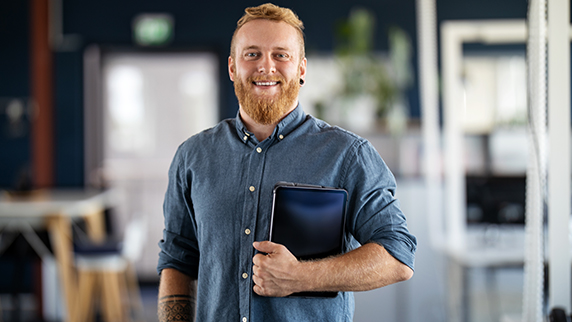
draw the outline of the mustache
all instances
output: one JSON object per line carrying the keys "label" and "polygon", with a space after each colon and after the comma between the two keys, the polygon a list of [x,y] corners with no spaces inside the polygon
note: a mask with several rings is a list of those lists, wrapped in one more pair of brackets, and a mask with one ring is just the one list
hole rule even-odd
{"label": "mustache", "polygon": [[261,75],[257,76],[252,76],[247,78],[247,82],[249,83],[256,82],[279,82],[283,84],[287,83],[286,82],[285,78],[281,76],[277,75],[259,76]]}

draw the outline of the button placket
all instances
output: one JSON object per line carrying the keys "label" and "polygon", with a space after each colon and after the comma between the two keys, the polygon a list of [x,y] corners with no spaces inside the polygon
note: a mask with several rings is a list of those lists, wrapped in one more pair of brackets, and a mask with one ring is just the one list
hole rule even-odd
{"label": "button placket", "polygon": [[[259,146],[254,145],[254,149],[250,150],[249,160],[246,164],[245,171],[245,180],[247,183],[247,189],[244,207],[244,215],[241,225],[244,238],[241,238],[241,252],[239,270],[238,274],[241,284],[239,289],[240,303],[240,312],[245,322],[250,314],[250,304],[252,293],[251,277],[252,275],[252,258],[255,252],[252,243],[256,237],[255,236],[257,221],[261,185],[265,160],[266,149],[267,145],[263,144]],[[248,137],[249,145],[256,142]]]}

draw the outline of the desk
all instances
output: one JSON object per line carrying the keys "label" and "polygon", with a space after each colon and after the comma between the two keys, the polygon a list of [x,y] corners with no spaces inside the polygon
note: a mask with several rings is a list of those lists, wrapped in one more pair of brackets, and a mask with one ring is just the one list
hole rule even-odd
{"label": "desk", "polygon": [[88,235],[95,241],[103,241],[105,237],[105,225],[103,211],[114,204],[113,191],[59,189],[57,190],[41,190],[25,196],[14,196],[7,193],[0,194],[0,232],[6,229],[14,229],[22,232],[37,252],[37,247],[42,247],[38,243],[34,243],[33,229],[40,226],[47,228],[58,267],[59,276],[65,302],[66,321],[73,322],[77,321],[77,299],[78,289],[76,273],[74,269],[72,231],[71,223],[74,218],[82,218],[86,221]]}
{"label": "desk", "polygon": [[470,321],[469,288],[468,271],[474,268],[485,268],[490,273],[497,269],[512,267],[523,267],[525,258],[525,231],[523,225],[480,225],[474,224],[467,228],[466,243],[466,248],[462,250],[447,249],[448,265],[448,314],[451,321],[461,321],[466,322]]}

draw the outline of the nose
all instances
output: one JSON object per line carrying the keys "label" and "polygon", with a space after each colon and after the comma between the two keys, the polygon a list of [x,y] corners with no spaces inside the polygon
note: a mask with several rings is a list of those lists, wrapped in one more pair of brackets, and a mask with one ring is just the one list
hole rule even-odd
{"label": "nose", "polygon": [[259,62],[258,72],[261,73],[272,74],[276,72],[276,67],[275,63],[270,55],[263,55]]}

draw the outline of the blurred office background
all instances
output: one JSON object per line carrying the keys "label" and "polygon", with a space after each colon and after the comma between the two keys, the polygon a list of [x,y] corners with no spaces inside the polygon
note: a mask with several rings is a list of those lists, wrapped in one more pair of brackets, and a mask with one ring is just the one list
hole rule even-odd
{"label": "blurred office background", "polygon": [[[5,191],[3,202],[48,198],[41,190],[87,191],[87,198],[106,192],[102,206],[104,237],[82,254],[82,241],[88,239],[90,225],[79,214],[70,220],[69,234],[73,241],[72,271],[76,281],[93,261],[80,261],[98,247],[107,254],[117,253],[127,258],[129,271],[134,272],[143,307],[130,315],[143,321],[156,321],[157,276],[155,268],[162,229],[162,199],[167,185],[167,168],[178,145],[188,137],[236,114],[238,106],[226,67],[232,33],[245,8],[263,3],[248,1],[132,1],[4,0],[0,2],[0,189]],[[295,1],[273,2],[293,9],[304,22],[309,75],[299,97],[306,112],[358,133],[371,141],[394,173],[398,183],[397,195],[407,216],[410,229],[418,238],[415,275],[411,281],[368,292],[356,293],[356,321],[517,321],[523,310],[525,195],[528,148],[526,129],[528,123],[525,38],[502,42],[470,41],[462,44],[458,81],[463,109],[461,167],[463,171],[463,223],[468,248],[475,250],[475,256],[456,257],[443,250],[443,216],[433,218],[426,204],[435,191],[427,191],[421,90],[418,4],[415,0]],[[57,262],[46,259],[56,246],[50,230],[35,224],[19,230],[8,213],[0,228],[0,321],[64,321],[69,317]],[[443,132],[444,114],[442,84],[442,27],[445,22],[507,21],[525,24],[529,2],[521,0],[437,0],[435,35],[436,90],[441,94],[437,124]],[[441,151],[437,159],[439,177],[444,177],[448,171]],[[110,244],[123,240],[123,254]],[[448,198],[442,197],[441,212],[445,212]],[[437,185],[438,196],[443,196],[444,186]],[[46,248],[32,244],[39,239]]]}

